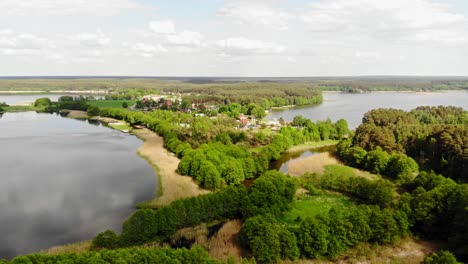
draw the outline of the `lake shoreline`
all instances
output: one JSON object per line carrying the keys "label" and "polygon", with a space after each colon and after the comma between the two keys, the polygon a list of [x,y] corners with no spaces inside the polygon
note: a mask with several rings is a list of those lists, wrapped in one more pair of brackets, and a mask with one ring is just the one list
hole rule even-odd
{"label": "lake shoreline", "polygon": [[146,129],[140,129],[132,130],[133,134],[144,141],[143,145],[138,150],[138,154],[150,163],[155,169],[159,177],[158,192],[158,196],[145,204],[152,208],[156,208],[167,205],[176,200],[183,198],[194,197],[200,195],[209,193],[211,191],[201,189],[195,181],[191,177],[181,175],[177,172],[177,168],[180,161],[175,155],[164,148],[164,139],[156,133],[145,128]]}
{"label": "lake shoreline", "polygon": [[110,128],[126,133],[132,134],[143,141],[143,145],[138,149],[137,154],[151,165],[155,171],[157,176],[157,190],[155,190],[155,196],[152,200],[141,203],[136,207],[144,207],[157,208],[168,205],[174,201],[183,198],[187,198],[209,193],[210,191],[200,188],[191,176],[184,176],[177,173],[177,169],[180,162],[180,159],[170,152],[164,147],[164,139],[156,133],[146,128],[140,129],[120,129],[119,126],[112,126],[113,123],[124,123],[129,126],[125,121],[112,118],[98,116],[96,117],[88,117],[88,119],[97,120],[108,124]]}
{"label": "lake shoreline", "polygon": [[[143,141],[143,145],[138,149],[137,154],[151,165],[156,172],[158,184],[157,190],[155,190],[155,196],[152,200],[141,203],[136,207],[145,207],[156,208],[167,205],[176,200],[182,198],[193,197],[211,192],[200,188],[191,176],[183,176],[176,172],[180,161],[175,155],[164,148],[164,139],[156,133],[146,128],[140,129],[133,129],[124,121],[112,118],[98,116],[94,117],[85,117],[86,112],[82,111],[72,111],[73,115],[66,117],[73,118],[96,120],[108,124],[108,127],[126,133],[132,134]],[[119,125],[115,126],[111,124],[125,124],[125,129],[122,129]]]}

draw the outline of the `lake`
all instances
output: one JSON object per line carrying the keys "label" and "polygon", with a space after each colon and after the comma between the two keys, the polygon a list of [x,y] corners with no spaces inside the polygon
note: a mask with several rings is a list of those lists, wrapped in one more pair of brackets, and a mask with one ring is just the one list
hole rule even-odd
{"label": "lake", "polygon": [[103,126],[98,123],[92,124],[85,121],[63,118],[54,114],[38,114],[33,111],[23,113],[6,113],[0,116],[0,168],[1,172],[0,201],[0,258],[10,258],[16,255],[34,252],[58,245],[90,239],[99,232],[109,229],[120,231],[122,222],[132,213],[138,203],[152,199],[156,189],[156,176],[152,166],[137,155],[137,149],[142,145],[142,141],[135,137]]}
{"label": "lake", "polygon": [[350,128],[354,129],[361,123],[363,115],[369,110],[377,108],[393,108],[406,110],[410,110],[420,106],[428,106],[451,105],[468,109],[468,92],[458,91],[448,92],[421,93],[409,92],[378,92],[357,94],[326,92],[323,93],[324,102],[320,105],[292,108],[285,110],[273,110],[267,117],[268,120],[277,120],[281,117],[287,121],[292,121],[294,117],[300,115],[313,121],[330,119],[336,121],[342,118],[347,120]]}
{"label": "lake", "polygon": [[[35,100],[39,98],[47,97],[53,101],[58,101],[59,97],[64,96],[81,96],[77,94],[26,94],[22,95],[14,94],[9,95],[7,94],[0,94],[0,103],[3,102],[7,103],[9,105],[28,105],[34,103]],[[92,94],[94,95],[82,95],[85,96],[92,96],[96,99],[99,99],[104,97],[102,96]]]}

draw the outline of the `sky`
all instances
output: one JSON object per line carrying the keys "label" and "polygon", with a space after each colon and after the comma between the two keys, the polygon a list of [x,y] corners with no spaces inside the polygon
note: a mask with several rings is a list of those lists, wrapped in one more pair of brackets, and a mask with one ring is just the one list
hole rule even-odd
{"label": "sky", "polygon": [[468,0],[462,0],[101,0],[0,0],[0,76],[241,76],[272,77],[317,76],[406,75],[468,76]]}

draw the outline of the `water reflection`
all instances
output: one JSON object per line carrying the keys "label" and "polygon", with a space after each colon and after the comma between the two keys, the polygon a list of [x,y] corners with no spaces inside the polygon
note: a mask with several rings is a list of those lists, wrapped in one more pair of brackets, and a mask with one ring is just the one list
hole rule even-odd
{"label": "water reflection", "polygon": [[325,146],[323,147],[315,148],[307,150],[289,153],[283,153],[279,159],[270,163],[270,170],[277,170],[283,173],[288,173],[289,167],[290,162],[301,159],[327,152],[328,152],[333,156],[337,154],[335,154],[336,150],[336,146]]}
{"label": "water reflection", "polygon": [[87,122],[88,120],[88,124],[98,126],[102,125],[100,124],[102,123],[98,120],[96,120],[88,119]]}
{"label": "water reflection", "polygon": [[19,254],[33,252],[53,246],[92,238],[96,233],[108,229],[119,230],[122,222],[133,211],[136,204],[152,198],[156,185],[154,172],[149,164],[135,154],[142,142],[135,137],[103,127],[95,122],[85,122],[64,118],[56,115],[29,113],[6,113],[0,121],[0,166],[1,170],[0,199],[0,258],[9,258]]}

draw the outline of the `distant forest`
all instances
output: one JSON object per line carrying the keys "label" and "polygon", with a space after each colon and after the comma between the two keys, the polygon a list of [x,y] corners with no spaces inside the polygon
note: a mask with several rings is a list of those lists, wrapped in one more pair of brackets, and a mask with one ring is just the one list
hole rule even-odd
{"label": "distant forest", "polygon": [[349,77],[271,78],[226,78],[204,77],[24,77],[0,78],[0,91],[40,91],[93,90],[115,91],[129,89],[138,89],[154,91],[169,92],[213,94],[213,92],[221,90],[227,94],[240,86],[248,86],[252,89],[279,86],[306,87],[330,91],[356,92],[379,91],[426,91],[449,90],[468,90],[468,77],[409,77],[387,76],[372,76],[370,77]]}

